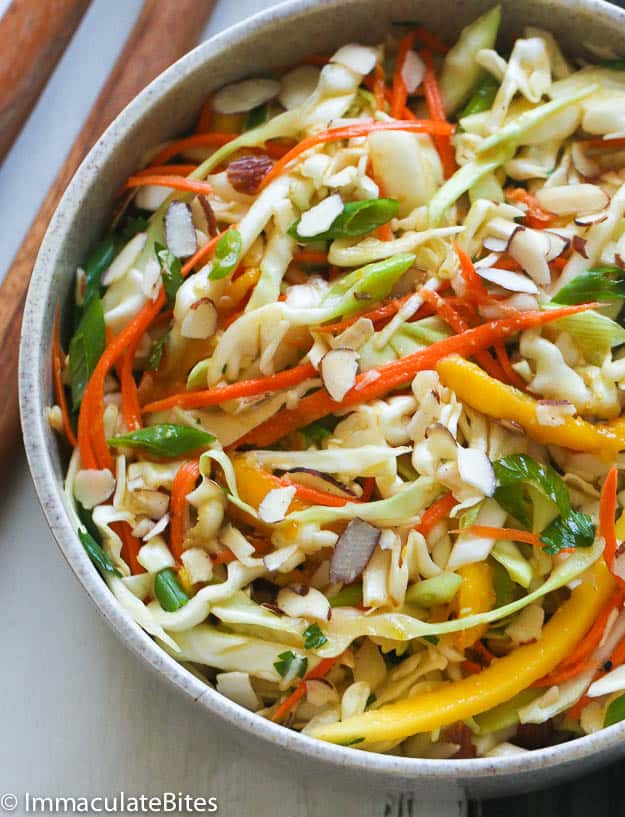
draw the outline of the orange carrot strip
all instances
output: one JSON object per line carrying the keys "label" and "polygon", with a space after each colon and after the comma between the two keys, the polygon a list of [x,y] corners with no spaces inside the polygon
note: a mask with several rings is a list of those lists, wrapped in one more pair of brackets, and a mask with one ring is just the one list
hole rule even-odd
{"label": "orange carrot strip", "polygon": [[199,166],[195,164],[163,164],[165,165],[151,166],[147,167],[141,170],[136,171],[133,175],[136,177],[140,177],[156,175],[172,175],[185,176],[191,173]]}
{"label": "orange carrot strip", "polygon": [[276,178],[285,172],[287,166],[304,152],[320,144],[345,139],[364,137],[375,131],[382,130],[401,130],[424,133],[444,135],[452,133],[454,129],[452,125],[442,122],[435,122],[428,120],[399,120],[395,121],[387,121],[365,122],[330,129],[306,138],[302,140],[280,159],[276,162],[274,166],[264,178],[260,186],[261,190]]}
{"label": "orange carrot strip", "polygon": [[471,674],[478,674],[484,670],[484,666],[476,662],[469,659],[465,659],[462,664],[463,669]]}
{"label": "orange carrot strip", "polygon": [[376,486],[376,481],[374,477],[365,477],[363,480],[363,491],[359,501],[364,502],[369,502],[371,499]]}
{"label": "orange carrot strip", "polygon": [[555,215],[545,210],[539,203],[536,198],[523,188],[507,188],[505,191],[506,198],[510,201],[526,204],[527,209],[527,213],[524,220],[527,226],[537,229],[543,229],[553,224],[556,219]]}
{"label": "orange carrot strip", "polygon": [[323,659],[319,664],[306,674],[305,678],[301,680],[295,689],[278,707],[272,717],[273,722],[281,721],[297,704],[304,696],[306,692],[306,682],[310,680],[316,680],[324,677],[336,663],[340,660],[341,656],[334,658]]}
{"label": "orange carrot strip", "polygon": [[199,134],[207,133],[211,129],[213,116],[213,110],[212,97],[209,96],[201,110],[196,127],[195,132]]}
{"label": "orange carrot strip", "polygon": [[287,476],[280,480],[283,485],[294,486],[296,490],[296,496],[304,502],[314,505],[319,505],[331,507],[342,507],[350,503],[359,503],[363,501],[359,498],[353,497],[348,498],[335,495],[328,492],[317,489],[290,481]]}
{"label": "orange carrot strip", "polygon": [[[113,472],[113,461],[107,442],[103,424],[104,406],[104,382],[109,371],[123,355],[129,345],[142,336],[167,302],[162,287],[155,301],[149,301],[134,318],[114,339],[107,347],[97,363],[85,390],[79,416],[78,437],[83,468],[108,468]],[[224,233],[214,237],[196,252],[184,265],[181,273],[185,278],[197,264],[203,262],[214,249]]]}
{"label": "orange carrot strip", "polygon": [[230,133],[199,133],[192,136],[173,141],[162,149],[152,160],[151,165],[156,166],[164,164],[172,158],[190,148],[199,147],[209,147],[218,148],[226,144],[236,138],[238,134]]}
{"label": "orange carrot strip", "polygon": [[173,481],[170,502],[170,550],[177,563],[179,563],[184,549],[186,499],[187,495],[193,491],[200,475],[199,462],[196,460],[183,463],[177,471]]}
{"label": "orange carrot strip", "polygon": [[582,140],[581,144],[586,148],[612,150],[625,148],[625,138],[623,137],[611,138],[613,139],[595,138]]}
{"label": "orange carrot strip", "polygon": [[448,517],[450,512],[457,503],[457,501],[450,491],[435,501],[423,514],[419,523],[416,527],[416,530],[425,537],[429,535],[438,522]]}
{"label": "orange carrot strip", "polygon": [[378,111],[385,112],[386,108],[386,96],[385,98],[386,81],[384,69],[380,63],[376,63],[374,70],[373,84],[372,87],[376,103],[376,107]]}
{"label": "orange carrot strip", "polygon": [[124,521],[112,523],[111,527],[118,535],[122,541],[122,546],[121,555],[123,559],[128,565],[132,575],[136,575],[146,572],[144,567],[138,561],[138,553],[142,545],[141,541],[132,535],[130,525]]}
{"label": "orange carrot strip", "polygon": [[120,378],[121,383],[122,411],[126,427],[131,432],[142,428],[142,420],[141,407],[139,401],[137,387],[133,374],[133,368],[134,360],[138,344],[141,339],[140,335],[129,345],[122,359]]}
{"label": "orange carrot strip", "polygon": [[597,304],[583,304],[544,311],[529,311],[502,319],[488,322],[461,334],[452,336],[402,358],[377,367],[378,378],[371,381],[369,372],[358,375],[354,386],[341,401],[334,401],[323,388],[301,399],[296,409],[283,410],[242,437],[236,444],[269,445],[289,433],[332,412],[369,401],[410,382],[417,372],[434,368],[441,359],[453,354],[459,354],[468,357],[520,331],[539,326],[567,316],[593,308]]}
{"label": "orange carrot strip", "polygon": [[617,466],[612,466],[604,482],[601,493],[599,519],[599,526],[600,534],[605,540],[604,558],[609,568],[612,569],[618,546],[615,530],[615,518],[617,506],[617,494],[618,472]]}
{"label": "orange carrot strip", "polygon": [[125,189],[131,189],[143,186],[152,185],[156,185],[170,188],[181,191],[185,191],[207,195],[212,192],[212,186],[206,182],[192,179],[182,176],[156,175],[147,175],[145,176],[133,176],[129,177],[125,185]]}
{"label": "orange carrot strip", "polygon": [[[443,99],[436,75],[431,53],[427,49],[421,52],[421,56],[425,64],[425,73],[423,79],[423,87],[427,105],[432,121],[447,122]],[[448,135],[442,136],[434,136],[434,140],[441,159],[445,178],[449,178],[456,171],[456,165],[454,151]]]}
{"label": "orange carrot strip", "polygon": [[467,289],[467,295],[470,299],[482,302],[488,299],[489,297],[485,284],[478,274],[470,257],[458,243],[454,241],[454,248],[460,262],[461,269],[461,273]]}
{"label": "orange carrot strip", "polygon": [[[433,289],[423,288],[420,292],[425,301],[431,305],[438,313],[443,320],[457,333],[465,332],[469,327],[468,325],[455,309],[436,292]],[[501,367],[490,355],[485,349],[475,354],[475,359],[484,370],[493,377],[504,382],[508,382],[505,373]]]}
{"label": "orange carrot strip", "polygon": [[229,400],[277,391],[297,385],[305,380],[316,376],[317,372],[311,364],[303,364],[267,377],[253,379],[200,391],[193,391],[176,394],[155,402],[147,404],[142,409],[143,413],[149,413],[167,410],[176,406],[188,409],[201,408],[219,404]]}
{"label": "orange carrot strip", "polygon": [[406,35],[399,42],[391,93],[391,106],[390,115],[397,120],[401,118],[407,100],[407,89],[402,75],[407,53],[410,51],[414,42],[415,35],[414,32]]}
{"label": "orange carrot strip", "polygon": [[297,263],[328,265],[328,256],[325,252],[301,250],[293,253],[293,261]]}
{"label": "orange carrot strip", "polygon": [[420,40],[426,48],[441,55],[444,55],[451,49],[443,40],[422,26],[420,26],[415,29],[415,37]]}
{"label": "orange carrot strip", "polygon": [[542,548],[544,544],[538,535],[531,532],[508,528],[475,524],[471,526],[467,529],[479,537],[517,541],[533,545]]}
{"label": "orange carrot strip", "polygon": [[506,380],[509,384],[522,391],[526,391],[526,386],[525,382],[513,367],[506,348],[503,343],[497,343],[494,348],[497,360],[505,375]]}
{"label": "orange carrot strip", "polygon": [[77,439],[70,418],[62,376],[63,356],[60,339],[60,310],[57,304],[55,316],[52,345],[52,370],[55,401],[61,410],[63,430],[65,436],[69,444],[74,448],[77,446]]}

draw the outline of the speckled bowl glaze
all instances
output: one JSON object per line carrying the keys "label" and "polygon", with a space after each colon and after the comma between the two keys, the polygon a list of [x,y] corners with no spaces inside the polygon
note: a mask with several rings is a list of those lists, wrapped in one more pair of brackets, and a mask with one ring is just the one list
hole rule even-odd
{"label": "speckled bowl glaze", "polygon": [[[338,769],[346,780],[394,789],[404,785],[428,798],[502,795],[561,782],[574,774],[579,775],[625,753],[625,723],[559,746],[512,757],[465,760],[423,760],[368,753],[318,742],[260,718],[221,696],[164,653],[121,609],[89,561],[70,524],[62,499],[63,464],[55,438],[45,422],[44,407],[51,402],[50,347],[54,307],[59,301],[69,313],[74,272],[108,223],[117,190],[149,146],[185,132],[193,123],[208,93],[224,84],[297,59],[311,52],[328,52],[346,41],[379,42],[393,21],[424,20],[432,30],[453,42],[461,28],[493,4],[493,0],[293,0],[261,13],[202,44],[150,84],[115,120],[86,158],[63,197],[45,237],[33,275],[25,311],[20,358],[20,388],[23,431],[30,468],[44,512],[62,552],[91,599],[122,640],[154,670],[185,694],[198,710],[226,722],[250,746],[284,755],[304,774]],[[502,0],[504,9],[502,37],[509,39],[521,34],[525,25],[532,24],[551,30],[568,53],[582,55],[587,44],[609,46],[622,53],[625,34],[625,11],[600,0]]]}

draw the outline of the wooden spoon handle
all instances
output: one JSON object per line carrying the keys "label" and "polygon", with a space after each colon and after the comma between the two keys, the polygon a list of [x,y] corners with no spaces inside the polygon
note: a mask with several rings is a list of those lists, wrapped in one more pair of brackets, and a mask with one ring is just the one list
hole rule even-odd
{"label": "wooden spoon handle", "polygon": [[90,0],[13,0],[0,22],[0,163],[5,156],[22,127],[69,42],[89,5]]}
{"label": "wooden spoon handle", "polygon": [[139,17],[110,75],[21,246],[0,289],[0,423],[0,454],[8,453],[19,437],[19,420],[17,390],[18,347],[23,308],[32,268],[47,226],[64,191],[83,158],[103,131],[132,98],[156,76],[193,46],[201,34],[216,0],[146,0]]}

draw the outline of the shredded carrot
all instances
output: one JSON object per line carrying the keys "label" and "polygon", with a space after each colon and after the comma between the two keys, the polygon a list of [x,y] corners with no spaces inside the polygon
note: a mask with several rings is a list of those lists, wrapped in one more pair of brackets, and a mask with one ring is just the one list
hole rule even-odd
{"label": "shredded carrot", "polygon": [[470,257],[458,243],[454,241],[454,248],[460,262],[462,276],[467,289],[467,297],[479,303],[488,299],[489,297],[485,284],[478,274]]}
{"label": "shredded carrot", "polygon": [[510,201],[521,203],[525,205],[528,210],[524,219],[526,226],[537,229],[543,229],[553,224],[556,219],[555,215],[545,210],[539,203],[536,198],[523,188],[506,188],[505,192],[506,198]]}
{"label": "shredded carrot", "polygon": [[478,655],[480,658],[486,665],[491,663],[494,660],[495,656],[483,643],[480,639],[472,644],[471,649],[474,653]]}
{"label": "shredded carrot", "polygon": [[367,477],[363,479],[363,484],[362,486],[363,490],[359,501],[365,502],[369,502],[373,495],[376,485],[376,481],[374,477]]}
{"label": "shredded carrot", "polygon": [[561,272],[568,263],[568,259],[561,256],[548,263],[553,272],[554,271]]}
{"label": "shredded carrot", "polygon": [[[445,322],[457,333],[461,333],[465,332],[470,328],[464,320],[449,303],[444,300],[438,293],[431,289],[424,287],[419,291],[425,301],[431,305]],[[474,355],[475,359],[484,370],[493,377],[503,382],[508,382],[505,373],[501,367],[490,355],[486,350],[481,350]]]}
{"label": "shredded carrot", "polygon": [[65,436],[69,444],[74,448],[77,446],[77,439],[71,421],[62,377],[63,355],[60,338],[60,310],[58,304],[55,313],[55,317],[52,342],[52,367],[53,383],[56,402],[61,411],[63,430]]}
{"label": "shredded carrot", "polygon": [[364,137],[375,131],[384,130],[403,130],[424,133],[445,135],[453,132],[454,127],[448,123],[436,122],[429,120],[399,120],[395,121],[385,121],[365,122],[338,127],[323,131],[302,140],[274,164],[273,168],[265,176],[260,186],[261,190],[276,178],[284,173],[288,165],[303,153],[320,144],[345,139]]}
{"label": "shredded carrot", "polygon": [[478,674],[484,670],[484,666],[476,662],[469,659],[465,659],[462,664],[463,669],[471,674]]}
{"label": "shredded carrot", "polygon": [[148,175],[144,176],[129,176],[124,189],[131,189],[143,186],[152,185],[157,185],[181,191],[185,191],[207,195],[211,193],[212,189],[211,185],[204,181],[191,179],[183,176],[155,175]]}
{"label": "shredded carrot", "polygon": [[497,343],[494,347],[497,360],[505,375],[505,379],[509,384],[522,391],[526,391],[526,386],[525,382],[513,367],[506,348],[503,343]]}
{"label": "shredded carrot", "polygon": [[538,535],[531,532],[508,528],[475,524],[466,529],[479,537],[518,541],[533,545],[540,548],[544,548],[544,544]]}
{"label": "shredded carrot", "polygon": [[130,344],[126,350],[122,359],[120,378],[121,383],[122,411],[125,423],[128,431],[134,431],[142,428],[142,422],[141,407],[139,401],[137,387],[133,374],[133,368],[134,360],[138,344],[142,338],[139,336]]}
{"label": "shredded carrot", "polygon": [[386,112],[386,96],[385,98],[386,81],[384,69],[380,63],[376,63],[374,70],[373,85],[373,93],[375,98],[377,111]]}
{"label": "shredded carrot", "polygon": [[[334,401],[323,388],[301,399],[296,408],[283,410],[242,437],[236,444],[268,445],[288,434],[326,415],[353,405],[367,402],[410,382],[417,372],[434,368],[441,359],[453,354],[458,354],[468,357],[520,331],[539,326],[595,307],[594,303],[541,311],[528,311],[498,320],[488,322],[461,334],[452,336],[399,359],[382,365],[358,376],[355,385],[341,401]],[[370,371],[377,371],[378,379],[371,380]]]}
{"label": "shredded carrot", "polygon": [[195,132],[201,134],[209,132],[212,126],[213,110],[212,97],[209,96],[201,110],[196,127]]}
{"label": "shredded carrot", "polygon": [[559,684],[577,675],[586,669],[588,660],[601,641],[607,623],[613,611],[623,604],[623,593],[619,588],[612,596],[593,623],[584,637],[570,654],[550,673],[534,682],[533,686],[540,687],[547,687]]}
{"label": "shredded carrot", "polygon": [[306,264],[328,265],[328,256],[326,252],[301,250],[295,252],[293,255],[293,260],[295,263]]}
{"label": "shredded carrot", "polygon": [[138,562],[138,554],[142,544],[140,540],[133,536],[130,526],[126,521],[111,523],[111,528],[117,533],[122,542],[121,556],[128,565],[132,575],[136,575],[146,572],[144,567]]}
{"label": "shredded carrot", "polygon": [[297,385],[307,379],[317,376],[317,372],[311,364],[303,364],[270,376],[241,381],[231,384],[200,391],[183,392],[146,405],[142,409],[143,413],[149,413],[162,411],[177,407],[188,409],[202,408],[214,405],[218,405],[229,400],[277,391]]}
{"label": "shredded carrot", "polygon": [[599,526],[600,534],[605,540],[604,558],[609,568],[612,569],[618,546],[615,529],[615,518],[617,507],[617,498],[618,470],[617,466],[612,466],[605,479],[601,493],[599,519]]}
{"label": "shredded carrot", "polygon": [[172,158],[191,148],[200,147],[218,148],[226,144],[236,138],[237,134],[224,132],[222,133],[199,133],[192,136],[173,141],[163,148],[152,160],[151,165],[154,166],[163,165]]}
{"label": "shredded carrot", "polygon": [[422,514],[421,519],[416,529],[422,536],[427,537],[438,523],[443,519],[448,518],[450,512],[457,503],[457,502],[450,491],[438,499]]}
{"label": "shredded carrot", "polygon": [[391,106],[390,115],[396,119],[400,119],[406,105],[407,97],[407,91],[403,76],[403,70],[407,54],[413,46],[415,35],[413,32],[406,35],[399,41],[391,93]]}
{"label": "shredded carrot", "polygon": [[[125,353],[127,348],[145,333],[166,303],[165,295],[162,289],[155,301],[149,301],[134,318],[114,339],[107,347],[97,363],[85,390],[79,416],[78,435],[82,468],[108,468],[113,472],[113,461],[108,445],[104,429],[103,417],[104,413],[104,382],[109,371]],[[220,233],[197,251],[184,265],[181,273],[185,278],[197,264],[203,262],[213,251],[224,233]]]}
{"label": "shredded carrot", "polygon": [[618,137],[616,138],[607,139],[601,138],[595,138],[582,140],[581,143],[585,148],[607,150],[621,149],[625,147],[625,137]]}
{"label": "shredded carrot", "polygon": [[[382,304],[374,309],[367,312],[354,315],[335,323],[322,325],[314,328],[316,332],[336,334],[341,332],[345,329],[352,325],[361,318],[369,318],[375,326],[376,325],[397,313],[403,304],[413,297],[416,293],[412,292],[404,296],[399,297]],[[413,318],[417,319],[432,314],[432,310],[427,304],[427,308],[422,306]]]}
{"label": "shredded carrot", "polygon": [[163,164],[165,165],[151,166],[147,167],[134,173],[134,177],[140,177],[158,175],[170,175],[185,176],[193,172],[198,166],[194,164]]}
{"label": "shredded carrot", "polygon": [[[447,122],[442,94],[438,82],[431,53],[427,49],[421,52],[421,56],[425,65],[425,72],[423,80],[423,87],[426,101],[431,119],[443,123]],[[433,136],[442,164],[445,178],[450,178],[454,173],[456,169],[455,157],[449,134],[445,135]]]}
{"label": "shredded carrot", "polygon": [[179,563],[184,549],[185,523],[187,495],[193,491],[200,475],[199,462],[195,460],[183,463],[177,471],[173,481],[170,500],[170,550],[177,563]]}
{"label": "shredded carrot", "polygon": [[334,658],[323,659],[311,670],[306,674],[305,678],[301,680],[293,692],[289,694],[285,700],[278,706],[272,717],[273,722],[281,721],[297,704],[302,699],[306,693],[306,682],[312,680],[316,680],[324,677],[336,663],[340,660],[342,656]]}
{"label": "shredded carrot", "polygon": [[289,486],[294,486],[296,490],[296,496],[304,502],[314,505],[318,505],[332,507],[342,507],[350,503],[359,503],[364,500],[354,497],[343,497],[324,491],[300,484],[296,482],[292,482],[286,477],[281,479],[281,484]]}
{"label": "shredded carrot", "polygon": [[451,48],[440,38],[422,26],[418,26],[415,30],[415,35],[423,44],[427,48],[432,51],[441,55],[445,55]]}

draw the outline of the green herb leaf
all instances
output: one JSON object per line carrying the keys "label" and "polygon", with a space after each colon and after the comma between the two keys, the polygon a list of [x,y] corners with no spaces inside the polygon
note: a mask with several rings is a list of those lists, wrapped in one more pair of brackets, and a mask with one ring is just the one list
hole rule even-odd
{"label": "green herb leaf", "polygon": [[102,576],[106,575],[117,576],[121,575],[101,546],[89,532],[78,529],[78,536],[87,554]]}
{"label": "green herb leaf", "polygon": [[247,115],[245,125],[245,130],[250,130],[265,124],[269,117],[269,106],[265,103],[252,108]]}
{"label": "green herb leaf", "polygon": [[215,436],[198,428],[167,423],[163,423],[143,428],[109,440],[109,444],[116,447],[123,447],[140,448],[158,456],[167,457],[177,457],[198,449],[210,446],[215,440]]}
{"label": "green herb leaf", "polygon": [[165,333],[154,343],[150,351],[147,363],[147,371],[157,371],[161,362],[164,349],[169,333]]}
{"label": "green herb leaf", "polygon": [[329,415],[318,420],[314,421],[308,425],[298,429],[298,433],[304,436],[306,440],[309,444],[320,444],[331,435],[336,425],[338,424],[339,418],[334,415]]}
{"label": "green herb leaf", "polygon": [[358,606],[362,604],[363,597],[361,584],[352,584],[344,587],[333,596],[328,599],[332,608],[333,607]]}
{"label": "green herb leaf", "polygon": [[493,581],[496,599],[496,607],[504,606],[512,602],[515,597],[515,586],[508,572],[500,563],[495,561],[493,565]]}
{"label": "green herb leaf", "polygon": [[570,509],[570,500],[566,484],[553,468],[542,464],[525,454],[515,454],[502,458],[494,463],[495,474],[498,482],[498,487],[495,492],[495,498],[499,505],[526,527],[530,526],[528,507],[529,501],[521,490],[524,486],[533,486],[556,506],[561,515],[566,515]]}
{"label": "green herb leaf", "polygon": [[157,599],[163,609],[168,612],[174,612],[184,606],[189,601],[189,597],[181,587],[174,569],[166,568],[157,573],[154,580],[154,591]]}
{"label": "green herb leaf", "polygon": [[86,386],[105,347],[105,324],[102,303],[98,295],[94,293],[86,304],[77,328],[70,342],[69,349],[69,367],[73,409],[77,410],[80,405]]}
{"label": "green herb leaf", "polygon": [[608,727],[625,719],[625,694],[624,694],[611,701],[605,713],[603,727]]}
{"label": "green herb leaf", "polygon": [[438,645],[439,641],[440,640],[438,636],[430,635],[426,635],[422,637],[425,641],[433,645]]}
{"label": "green herb leaf", "polygon": [[84,264],[85,280],[85,290],[83,296],[83,308],[85,308],[93,296],[99,296],[101,291],[101,278],[104,272],[110,265],[119,251],[121,243],[119,236],[115,234],[111,234],[99,242],[87,258],[87,262]]}
{"label": "green herb leaf", "polygon": [[327,642],[327,638],[320,628],[318,624],[314,623],[307,627],[303,634],[305,639],[304,644],[305,649],[310,650],[318,648]]}
{"label": "green herb leaf", "polygon": [[304,237],[299,235],[298,230],[299,221],[292,225],[287,232],[300,243],[309,243],[314,241],[356,237],[369,233],[378,227],[389,222],[397,213],[399,204],[397,200],[389,198],[379,198],[360,201],[349,202],[345,204],[342,212],[336,218],[328,230],[311,237]]}
{"label": "green herb leaf", "polygon": [[571,510],[566,515],[558,517],[545,528],[539,537],[545,545],[544,551],[553,555],[565,548],[592,547],[595,537],[595,527],[590,516],[582,512]]}
{"label": "green herb leaf", "polygon": [[337,744],[345,747],[349,747],[361,743],[365,741],[365,737],[356,737],[343,742],[339,742]]}
{"label": "green herb leaf", "polygon": [[149,223],[147,219],[142,216],[137,216],[135,217],[129,217],[119,232],[122,238],[126,241],[132,239],[135,235],[148,229]]}
{"label": "green herb leaf", "polygon": [[222,237],[216,245],[213,263],[209,278],[213,280],[219,280],[231,274],[237,267],[241,256],[242,248],[242,240],[240,232],[232,227]]}
{"label": "green herb leaf", "polygon": [[570,305],[595,301],[603,302],[625,298],[625,270],[615,266],[610,266],[592,269],[575,277],[567,284],[553,297],[552,301],[559,304]]}
{"label": "green herb leaf", "polygon": [[282,678],[291,677],[298,677],[302,678],[305,674],[308,666],[308,661],[306,657],[298,656],[289,650],[279,654],[279,661],[274,663],[275,669]]}
{"label": "green herb leaf", "polygon": [[373,693],[371,693],[368,697],[365,705],[365,709],[369,708],[377,699],[377,696]]}
{"label": "green herb leaf", "polygon": [[486,73],[476,87],[472,95],[458,119],[485,111],[491,108],[499,88],[499,83],[490,73]]}
{"label": "green herb leaf", "polygon": [[179,288],[183,282],[183,278],[181,273],[182,267],[180,259],[172,253],[166,247],[159,243],[155,243],[154,247],[157,260],[161,266],[161,273],[164,289],[169,307],[173,308],[175,304],[176,295]]}
{"label": "green herb leaf", "polygon": [[625,70],[625,59],[621,58],[617,58],[615,59],[609,59],[605,60],[600,63],[601,67],[614,70]]}

